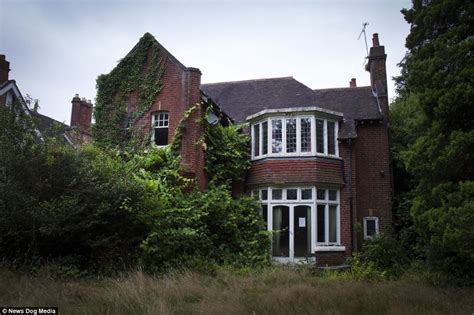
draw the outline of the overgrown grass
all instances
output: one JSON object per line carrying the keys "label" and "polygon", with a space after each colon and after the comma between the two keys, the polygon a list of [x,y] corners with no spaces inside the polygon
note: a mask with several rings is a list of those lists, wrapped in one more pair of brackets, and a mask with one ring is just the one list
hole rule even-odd
{"label": "overgrown grass", "polygon": [[4,271],[0,272],[0,304],[12,306],[58,306],[61,314],[299,314],[312,314],[316,313],[331,314],[361,313],[368,314],[471,314],[474,310],[474,288],[436,288],[424,284],[406,281],[392,281],[372,282],[343,280],[314,274],[308,269],[297,270],[278,268],[265,269],[267,270],[242,273],[222,270],[211,276],[187,272],[160,277],[153,277],[137,271],[120,278],[110,279],[93,279],[73,281],[54,280],[46,275],[41,277],[33,278]]}

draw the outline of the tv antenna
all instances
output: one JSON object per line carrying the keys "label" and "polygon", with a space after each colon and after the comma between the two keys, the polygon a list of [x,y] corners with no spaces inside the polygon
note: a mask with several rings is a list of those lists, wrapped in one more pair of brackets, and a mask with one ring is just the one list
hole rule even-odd
{"label": "tv antenna", "polygon": [[368,50],[368,48],[366,36],[366,27],[370,24],[367,22],[363,22],[362,25],[363,27],[358,37],[358,41],[362,35],[363,33],[364,35],[365,44],[367,56],[369,55]]}

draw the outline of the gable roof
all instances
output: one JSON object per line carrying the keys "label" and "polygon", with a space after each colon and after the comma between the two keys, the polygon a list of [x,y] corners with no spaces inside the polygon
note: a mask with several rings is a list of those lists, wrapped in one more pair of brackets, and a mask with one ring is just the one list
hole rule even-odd
{"label": "gable roof", "polygon": [[273,78],[239,81],[216,83],[202,84],[201,89],[215,101],[223,110],[228,115],[237,123],[246,121],[246,117],[266,109],[277,109],[295,107],[306,107],[315,106],[314,99],[314,94],[312,90],[292,77],[282,77],[280,78]]}

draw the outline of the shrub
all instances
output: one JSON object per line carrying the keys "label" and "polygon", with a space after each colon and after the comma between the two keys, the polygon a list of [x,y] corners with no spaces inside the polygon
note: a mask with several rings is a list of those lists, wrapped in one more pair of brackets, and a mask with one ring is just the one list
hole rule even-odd
{"label": "shrub", "polygon": [[370,240],[364,243],[358,257],[361,263],[372,264],[375,269],[386,271],[388,276],[396,277],[401,274],[408,263],[408,258],[403,248],[398,241],[390,234],[381,233],[377,235]]}

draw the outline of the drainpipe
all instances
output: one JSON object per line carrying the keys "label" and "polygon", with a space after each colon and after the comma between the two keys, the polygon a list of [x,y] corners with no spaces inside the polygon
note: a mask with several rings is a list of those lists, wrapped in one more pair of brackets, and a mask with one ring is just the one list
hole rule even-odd
{"label": "drainpipe", "polygon": [[351,243],[351,252],[352,254],[354,250],[354,246],[353,219],[353,199],[352,178],[352,171],[353,167],[352,154],[353,149],[352,144],[352,139],[349,139],[349,169],[349,181],[348,179],[349,186],[349,190],[350,194],[349,199],[350,221],[350,225]]}

